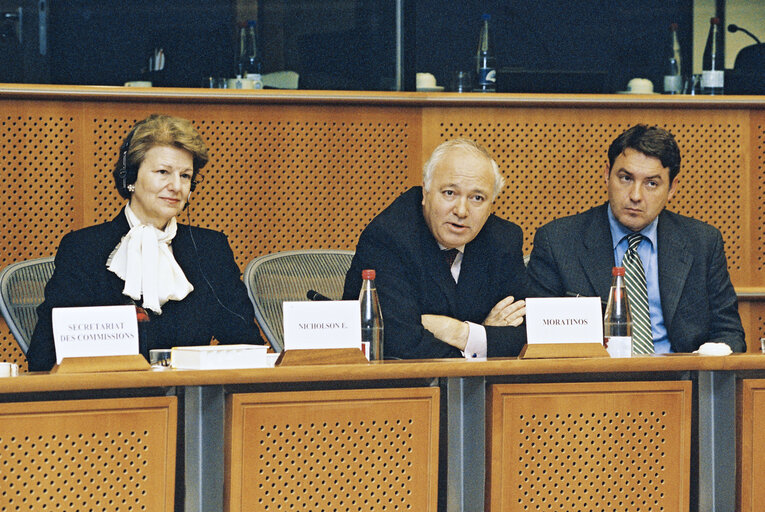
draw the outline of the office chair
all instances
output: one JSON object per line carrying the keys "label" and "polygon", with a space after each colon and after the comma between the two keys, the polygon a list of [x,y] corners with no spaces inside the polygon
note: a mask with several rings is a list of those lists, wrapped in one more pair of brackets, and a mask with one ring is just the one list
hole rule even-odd
{"label": "office chair", "polygon": [[0,271],[0,312],[22,351],[26,355],[33,332],[38,319],[36,307],[44,301],[44,289],[54,270],[54,257],[47,257],[13,263]]}
{"label": "office chair", "polygon": [[283,317],[282,302],[287,301],[306,301],[308,290],[313,290],[331,299],[342,299],[345,275],[350,266],[354,252],[345,250],[316,250],[286,251],[260,256],[251,261],[247,266],[244,273],[244,282],[254,307],[256,320],[274,350],[280,353],[283,349]]}

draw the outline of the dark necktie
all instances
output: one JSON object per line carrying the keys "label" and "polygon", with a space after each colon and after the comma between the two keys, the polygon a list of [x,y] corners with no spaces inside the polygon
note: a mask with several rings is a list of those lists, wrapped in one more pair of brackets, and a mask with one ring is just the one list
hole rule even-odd
{"label": "dark necktie", "polygon": [[443,250],[442,252],[446,258],[447,263],[450,270],[456,258],[459,253],[458,249],[454,248],[454,249]]}
{"label": "dark necktie", "polygon": [[622,264],[625,268],[625,276],[632,319],[633,352],[637,354],[653,354],[654,350],[648,304],[645,271],[640,257],[636,249],[644,237],[639,233],[628,234],[628,249],[623,258]]}

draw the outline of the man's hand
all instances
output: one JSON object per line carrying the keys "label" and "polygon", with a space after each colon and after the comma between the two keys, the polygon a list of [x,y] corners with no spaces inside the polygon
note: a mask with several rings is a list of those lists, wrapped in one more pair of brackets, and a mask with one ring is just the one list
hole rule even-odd
{"label": "man's hand", "polygon": [[510,326],[517,327],[521,325],[526,312],[525,305],[525,301],[521,300],[514,303],[514,297],[508,296],[496,304],[492,309],[482,324],[485,326]]}
{"label": "man's hand", "polygon": [[448,316],[428,314],[421,315],[421,320],[423,327],[429,331],[438,339],[463,351],[467,343],[469,332],[469,328],[466,323]]}

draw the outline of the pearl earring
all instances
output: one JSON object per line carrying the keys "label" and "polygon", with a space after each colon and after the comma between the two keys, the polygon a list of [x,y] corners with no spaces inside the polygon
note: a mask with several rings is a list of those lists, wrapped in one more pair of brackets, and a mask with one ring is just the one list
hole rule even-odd
{"label": "pearl earring", "polygon": [[127,186],[127,190],[132,193],[135,192],[136,189],[134,184],[130,184]]}

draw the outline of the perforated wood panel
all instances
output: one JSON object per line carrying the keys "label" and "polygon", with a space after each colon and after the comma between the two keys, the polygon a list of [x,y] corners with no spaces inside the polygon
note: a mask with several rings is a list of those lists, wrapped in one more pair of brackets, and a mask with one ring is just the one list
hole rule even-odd
{"label": "perforated wood panel", "polygon": [[14,403],[0,403],[0,510],[26,511],[67,510],[88,511],[116,510],[125,511],[172,511],[174,506],[175,461],[177,406],[176,397]]}
{"label": "perforated wood panel", "polygon": [[575,383],[490,386],[488,488],[487,500],[492,511],[573,510],[636,511],[672,511],[688,509],[691,432],[691,382],[610,382],[606,383]]}
{"label": "perforated wood panel", "polygon": [[[456,136],[473,137],[486,145],[496,156],[509,183],[495,207],[497,213],[521,225],[525,238],[524,252],[530,252],[535,230],[549,220],[582,211],[606,200],[603,172],[607,146],[618,133],[638,122],[662,125],[677,135],[683,154],[680,190],[668,207],[716,225],[723,232],[732,280],[735,286],[765,286],[765,111],[755,109],[641,108],[616,108],[611,105],[566,108],[509,106],[459,107],[383,104],[286,104],[178,102],[153,98],[144,102],[93,99],[2,100],[0,118],[0,265],[27,258],[53,255],[61,237],[67,231],[112,219],[124,203],[113,188],[111,173],[122,141],[135,122],[155,111],[190,118],[208,142],[212,159],[182,221],[226,232],[240,268],[256,256],[281,250],[312,248],[353,249],[363,227],[406,188],[421,181],[421,166],[437,143]],[[26,363],[0,320],[0,359]]]}
{"label": "perforated wood panel", "polygon": [[765,501],[765,487],[761,484],[762,475],[765,470],[765,447],[762,442],[762,433],[765,428],[765,379],[743,379],[738,382],[737,417],[736,427],[737,431],[737,505],[736,510],[740,512],[754,512],[762,509],[762,505]]}
{"label": "perforated wood panel", "polygon": [[426,156],[439,142],[456,137],[476,139],[491,151],[508,181],[495,206],[496,213],[521,225],[525,236],[524,252],[529,254],[536,229],[553,219],[578,213],[607,200],[604,174],[608,145],[622,132],[634,124],[643,123],[662,126],[674,134],[681,149],[682,160],[680,189],[669,205],[669,209],[702,220],[718,227],[723,232],[730,271],[737,276],[750,274],[749,268],[742,269],[747,197],[748,119],[744,112],[704,111],[685,118],[679,113],[668,114],[664,111],[626,110],[597,111],[572,109],[507,109],[493,111],[491,117],[473,109],[440,109],[426,112],[425,126],[434,125],[423,141]]}
{"label": "perforated wood panel", "polygon": [[751,238],[753,247],[752,256],[752,266],[755,270],[752,285],[765,286],[765,113],[757,113],[752,119],[752,157],[751,166],[753,170],[751,183],[753,195],[752,210],[752,234]]}
{"label": "perforated wood panel", "polygon": [[[13,262],[55,252],[61,234],[72,229],[79,209],[75,197],[77,146],[75,138],[76,121],[72,116],[64,112],[49,112],[30,109],[28,105],[3,105],[0,121],[0,213],[0,266],[4,267]],[[25,370],[27,361],[1,318],[0,320],[0,360],[20,363]]]}
{"label": "perforated wood panel", "polygon": [[226,505],[228,511],[320,511],[435,511],[437,492],[439,389],[435,388],[404,388],[399,389],[240,394],[231,395],[228,400]]}
{"label": "perforated wood panel", "polygon": [[[246,105],[225,112],[167,108],[161,111],[190,119],[208,144],[211,160],[202,171],[202,183],[192,195],[191,207],[180,221],[220,230],[227,234],[238,263],[242,269],[255,256],[288,249],[328,248],[353,249],[363,227],[407,187],[408,168],[419,153],[418,138],[412,136],[414,120],[406,110],[394,119],[382,109],[366,108],[362,117],[356,108],[340,108],[330,111],[315,108],[273,107]],[[93,118],[94,132],[102,134],[92,147],[94,164],[91,178],[94,186],[92,223],[107,221],[114,217],[124,202],[115,192],[110,172],[116,163],[122,138],[136,121],[144,118],[132,112],[128,118]]]}

